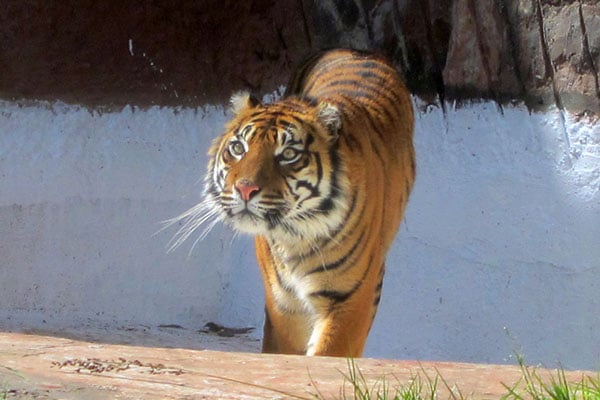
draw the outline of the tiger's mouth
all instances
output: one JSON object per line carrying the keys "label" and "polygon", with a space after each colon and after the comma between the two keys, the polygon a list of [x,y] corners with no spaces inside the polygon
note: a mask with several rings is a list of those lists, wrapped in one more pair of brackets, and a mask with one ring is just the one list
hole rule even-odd
{"label": "tiger's mouth", "polygon": [[255,234],[265,233],[274,229],[281,225],[285,215],[285,209],[270,208],[266,209],[259,204],[255,204],[250,202],[239,202],[236,207],[226,210],[227,221],[236,229],[243,232]]}

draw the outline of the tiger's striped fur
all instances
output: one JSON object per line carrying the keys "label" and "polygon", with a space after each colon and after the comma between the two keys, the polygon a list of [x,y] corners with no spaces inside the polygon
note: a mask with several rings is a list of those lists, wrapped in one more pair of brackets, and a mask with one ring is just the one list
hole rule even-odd
{"label": "tiger's striped fur", "polygon": [[412,141],[414,119],[410,95],[393,66],[381,57],[352,50],[332,50],[318,55],[304,65],[292,80],[283,99],[271,104],[261,104],[246,94],[237,94],[232,100],[235,115],[226,128],[226,132],[213,143],[206,185],[207,195],[220,218],[240,231],[254,234],[257,257],[264,281],[266,304],[263,352],[318,355],[360,356],[377,309],[381,293],[386,254],[398,229],[415,177],[415,158]]}

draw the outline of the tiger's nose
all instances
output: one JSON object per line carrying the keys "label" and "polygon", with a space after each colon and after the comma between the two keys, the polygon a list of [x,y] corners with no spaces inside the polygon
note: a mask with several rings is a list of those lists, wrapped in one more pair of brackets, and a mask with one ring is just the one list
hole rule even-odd
{"label": "tiger's nose", "polygon": [[236,182],[234,186],[244,201],[248,201],[256,194],[260,191],[260,187],[257,185],[246,179],[241,179]]}

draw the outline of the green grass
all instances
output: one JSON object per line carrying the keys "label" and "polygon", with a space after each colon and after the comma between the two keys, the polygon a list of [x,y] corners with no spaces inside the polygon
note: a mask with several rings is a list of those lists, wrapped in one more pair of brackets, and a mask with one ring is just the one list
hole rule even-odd
{"label": "green grass", "polygon": [[569,382],[566,377],[564,369],[559,369],[545,379],[537,372],[536,368],[531,367],[527,367],[524,363],[523,357],[517,355],[517,360],[522,372],[522,376],[521,380],[512,386],[504,385],[509,392],[500,399],[503,400],[600,400],[600,371],[596,377],[582,376],[580,382]]}
{"label": "green grass", "polygon": [[[11,379],[8,377],[5,381],[3,372],[6,371],[7,374],[13,377],[16,377],[21,380],[25,380],[25,376],[19,371],[12,368],[6,366],[0,365],[0,382],[0,400],[6,400],[13,399],[20,393],[12,387],[10,383]],[[18,399],[23,399],[26,398],[22,396]]]}
{"label": "green grass", "polygon": [[7,399],[9,394],[9,390],[5,382],[0,381],[0,400],[5,400]]}
{"label": "green grass", "polygon": [[[340,390],[339,399],[370,400],[439,400],[439,389],[440,383],[446,388],[449,394],[448,400],[464,400],[465,398],[457,387],[451,387],[442,377],[437,371],[434,377],[429,376],[425,370],[412,376],[408,383],[401,384],[398,379],[392,376],[392,380],[384,376],[372,383],[368,381],[353,359],[348,359],[348,373],[342,373],[344,381]],[[314,396],[315,399],[322,400],[327,400],[321,393],[317,392]],[[313,382],[313,386],[318,390],[317,386]]]}
{"label": "green grass", "polygon": [[0,400],[5,400],[9,399],[9,395],[12,393],[11,390],[9,390],[5,384],[0,384]]}
{"label": "green grass", "polygon": [[[411,378],[408,383],[400,383],[396,378],[394,383],[388,378],[382,377],[373,382],[369,382],[353,360],[348,360],[348,372],[342,373],[344,382],[340,390],[339,400],[442,400],[444,394],[448,400],[467,400],[456,386],[450,386],[437,370],[434,376],[430,376],[423,369]],[[526,366],[522,357],[517,356],[518,364],[522,373],[521,379],[512,386],[504,385],[508,392],[498,400],[600,400],[600,371],[596,377],[582,376],[579,382],[571,382],[567,380],[565,372],[562,368],[552,372],[542,374],[534,367]],[[328,400],[318,390],[315,385],[317,392],[313,398],[320,400]],[[441,384],[445,390],[441,393]]]}
{"label": "green grass", "polygon": [[[255,384],[218,376],[206,375],[211,377],[265,389],[292,399],[307,400],[468,400],[473,397],[465,397],[456,385],[450,385],[436,369],[433,376],[422,368],[406,382],[401,382],[392,373],[391,377],[383,376],[375,380],[367,379],[353,359],[348,359],[347,372],[340,371],[343,381],[340,387],[338,396],[330,397],[325,397],[319,390],[318,384],[309,376],[314,393],[305,396],[289,393],[284,390],[271,388]],[[534,367],[526,366],[522,357],[516,356],[521,372],[521,378],[511,386],[502,383],[508,392],[497,400],[600,400],[600,371],[595,377],[583,376],[576,382],[569,381],[563,368],[553,371],[540,371]],[[4,400],[0,395],[0,400]]]}
{"label": "green grass", "polygon": [[10,393],[9,389],[4,385],[0,385],[0,400],[7,400]]}

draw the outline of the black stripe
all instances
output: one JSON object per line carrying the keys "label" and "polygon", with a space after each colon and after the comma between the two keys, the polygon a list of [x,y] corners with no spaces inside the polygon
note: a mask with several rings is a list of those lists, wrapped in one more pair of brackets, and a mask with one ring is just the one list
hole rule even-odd
{"label": "black stripe", "polygon": [[[272,253],[272,249],[274,244],[269,240],[267,242],[267,250],[268,250],[267,254],[269,258],[269,263],[273,268],[279,287],[283,289],[286,293],[291,293],[291,289],[286,285],[285,285],[277,267]],[[284,306],[278,303],[277,303],[280,308],[285,308]],[[265,284],[267,283],[265,280]]]}
{"label": "black stripe", "polygon": [[[293,138],[294,137],[290,134],[287,135],[283,135],[285,136],[289,136],[285,139],[284,138],[284,143],[281,145],[288,147],[293,147],[299,145],[305,146],[301,140],[297,140]],[[288,137],[291,136],[292,136],[292,137]]]}
{"label": "black stripe", "polygon": [[373,93],[362,91],[364,90],[352,90],[333,87],[326,87],[321,94],[324,97],[332,97],[338,95],[345,96],[351,101],[355,99],[362,99],[373,100]]}
{"label": "black stripe", "polygon": [[353,152],[360,148],[360,144],[353,134],[349,132],[346,132],[342,137],[351,152]]}
{"label": "black stripe", "polygon": [[[344,228],[347,227],[344,223],[335,231],[329,236],[326,240],[320,244],[319,248],[315,249],[311,249],[309,252],[300,254],[293,257],[294,260],[303,260],[316,255],[323,248],[330,242],[335,239],[340,232],[344,231]],[[347,221],[354,211],[356,205],[356,201],[357,195],[354,191],[352,198],[351,204],[343,221]],[[360,222],[360,220],[358,220],[351,229],[355,229]]]}
{"label": "black stripe", "polygon": [[[363,87],[366,82],[358,80],[359,79],[342,79],[338,80],[335,80],[327,82],[326,84],[328,88],[336,86],[341,85],[345,86],[346,85],[361,87]],[[373,86],[369,85],[370,89]]]}
{"label": "black stripe", "polygon": [[339,81],[345,81],[352,80],[359,84],[369,83],[374,84],[380,89],[384,89],[388,86],[386,83],[387,78],[393,77],[400,81],[400,77],[395,69],[379,61],[370,59],[363,60],[357,59],[350,59],[343,63],[324,65],[321,67],[329,67],[333,66],[333,68],[326,68],[314,69],[312,72],[313,77],[315,78],[311,85],[310,89],[313,89],[314,83],[319,81],[323,82],[323,86],[328,86],[331,81],[335,81],[331,79],[342,74],[346,76],[356,76],[356,79],[345,79]]}
{"label": "black stripe", "polygon": [[[372,129],[377,133],[383,146],[385,146],[386,142],[381,133],[382,133],[381,130],[377,129],[374,125],[375,121],[373,121],[371,115],[367,113],[366,118],[367,122],[371,125]],[[376,143],[374,143],[372,139],[369,143],[371,147],[371,149],[375,154],[378,158],[378,159],[383,161],[384,159]]]}
{"label": "black stripe", "polygon": [[291,182],[288,181],[288,179],[284,179],[284,182],[285,184],[288,189],[289,193],[293,196],[295,201],[296,201],[299,199],[299,195],[297,194],[292,186]]}
{"label": "black stripe", "polygon": [[261,206],[281,206],[286,204],[287,203],[280,198],[278,196],[277,198],[273,198],[269,199],[265,198],[262,199],[257,203]]}
{"label": "black stripe", "polygon": [[[350,232],[354,231],[361,221],[359,218],[354,225],[350,228],[347,227],[346,223],[354,212],[358,195],[355,190],[352,195],[352,200],[349,208],[344,218],[344,221],[339,228],[330,235],[331,239],[335,239],[342,231],[345,232],[350,231]],[[363,204],[363,208],[360,210],[362,211],[367,204]]]}
{"label": "black stripe", "polygon": [[377,74],[372,70],[370,69],[366,69],[368,70],[361,70],[357,71],[357,74],[362,78],[367,79],[378,78],[380,82],[383,82],[383,78],[384,79],[381,75]]}
{"label": "black stripe", "polygon": [[381,295],[379,294],[377,295],[376,296],[374,300],[373,305],[373,306],[377,307],[379,304],[381,299]]}
{"label": "black stripe", "polygon": [[334,302],[334,303],[338,303],[346,301],[354,292],[353,290],[346,292],[331,290],[322,290],[320,291],[314,292],[310,294],[310,297],[323,297]]}
{"label": "black stripe", "polygon": [[317,211],[321,213],[322,214],[328,214],[334,207],[334,202],[330,199],[332,198],[325,198],[319,203]]}
{"label": "black stripe", "polygon": [[385,270],[385,262],[381,265],[380,272],[380,280],[375,290],[376,296],[374,300],[374,304],[372,304],[376,307],[378,306],[381,298],[382,289],[383,285],[383,281]]}
{"label": "black stripe", "polygon": [[211,179],[208,183],[207,190],[206,188],[207,195],[210,195],[216,198],[219,197],[220,191],[218,187],[217,189],[217,184]]}
{"label": "black stripe", "polygon": [[314,162],[316,163],[317,171],[317,180],[316,184],[318,187],[322,180],[323,176],[323,168],[321,158],[319,153],[310,153],[314,158]]}
{"label": "black stripe", "polygon": [[268,230],[272,230],[279,226],[281,221],[281,215],[277,212],[267,212],[263,215],[268,224]]}
{"label": "black stripe", "polygon": [[364,115],[371,128],[378,136],[382,142],[386,143],[386,139],[383,135],[384,130],[382,126],[377,126],[380,125],[378,121],[374,119],[373,113],[370,112],[367,108],[368,106],[364,104],[359,104],[359,109],[366,115]]}
{"label": "black stripe", "polygon": [[349,291],[325,290],[316,291],[309,294],[310,297],[324,297],[329,299],[334,302],[333,306],[345,301],[353,295],[360,287],[363,283],[365,278],[369,272],[372,266],[372,255],[369,259],[367,267],[364,272],[362,276]]}
{"label": "black stripe", "polygon": [[[305,155],[300,157],[302,158],[301,159],[293,163],[287,165],[287,167],[291,169],[292,172],[296,173],[307,167],[310,163],[309,157]],[[281,155],[277,156],[276,155],[276,159],[279,163],[282,159]],[[286,176],[295,178],[295,176],[291,175]],[[299,162],[302,161],[302,163]]]}
{"label": "black stripe", "polygon": [[296,127],[295,124],[292,123],[284,119],[279,119],[277,123],[285,128]]}
{"label": "black stripe", "polygon": [[[379,81],[369,80],[361,80],[360,76],[355,79],[344,79],[328,82],[323,86],[329,89],[333,89],[338,85],[348,85],[355,86],[357,91],[365,93],[370,92],[375,96],[370,99],[374,101],[379,98],[383,98],[399,112],[400,110],[395,107],[403,101],[396,91],[390,90],[386,90],[386,85],[384,82],[384,77],[378,76]],[[358,72],[359,76],[360,72]]]}
{"label": "black stripe", "polygon": [[[367,93],[363,91],[335,90],[329,95],[340,95],[346,97],[350,103],[355,103],[354,99],[365,99],[371,101],[371,103],[367,102],[362,102],[358,101],[357,103],[372,111],[372,113],[385,116],[388,121],[394,121],[394,116],[391,114],[389,108],[374,99],[372,94]],[[328,94],[324,92],[324,96],[328,96]]]}
{"label": "black stripe", "polygon": [[377,61],[368,59],[363,61],[362,59],[360,63],[359,62],[360,67],[357,66],[357,68],[362,68],[368,70],[381,70],[386,69],[387,66],[380,61]]}
{"label": "black stripe", "polygon": [[306,134],[306,139],[305,148],[308,152],[310,146],[314,143],[314,134],[311,129],[311,132]]}
{"label": "black stripe", "polygon": [[288,114],[285,110],[280,110],[282,111],[269,109],[265,111],[265,115],[270,121],[274,121],[275,120],[279,117],[286,116],[287,118]]}
{"label": "black stripe", "polygon": [[336,142],[334,146],[329,149],[329,156],[331,164],[330,185],[332,189],[330,196],[333,199],[337,198],[340,194],[341,190],[339,186],[338,174],[339,174],[341,167],[341,158],[338,152],[339,146],[339,142]]}
{"label": "black stripe", "polygon": [[296,182],[295,189],[297,190],[300,188],[304,188],[308,189],[311,193],[309,197],[305,198],[302,202],[319,196],[320,194],[317,187],[316,187],[309,182],[305,180],[299,180]]}
{"label": "black stripe", "polygon": [[270,142],[273,143],[277,142],[277,129],[273,129],[269,128],[268,132],[270,133]]}
{"label": "black stripe", "polygon": [[300,126],[301,126],[305,125],[305,121],[301,118],[293,114],[289,114],[291,115],[287,115],[285,116],[292,119]]}
{"label": "black stripe", "polygon": [[264,113],[264,110],[260,109],[260,110],[255,111],[249,115],[251,119]]}
{"label": "black stripe", "polygon": [[355,253],[359,245],[363,243],[363,239],[365,235],[365,231],[362,231],[360,236],[354,243],[350,250],[346,253],[340,258],[328,264],[324,265],[319,265],[318,267],[314,268],[304,275],[307,276],[319,272],[324,272],[334,270],[339,268],[344,265],[349,258]]}
{"label": "black stripe", "polygon": [[268,118],[264,116],[260,116],[262,117],[252,118],[251,116],[251,123],[253,124],[257,124],[257,125],[262,123],[268,120]]}
{"label": "black stripe", "polygon": [[[310,153],[314,156],[317,167],[317,181],[315,185],[305,180],[297,180],[295,187],[296,190],[302,187],[306,188],[311,191],[311,194],[301,202],[298,206],[300,206],[304,201],[315,198],[320,196],[319,185],[322,179],[323,172],[322,167],[321,159],[319,153]],[[301,169],[297,169],[293,171],[296,172]],[[289,186],[286,179],[286,183],[290,188],[290,184]],[[333,198],[333,192],[332,195]]]}

